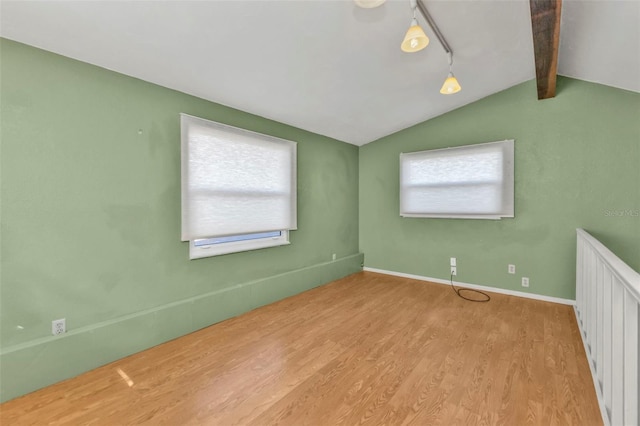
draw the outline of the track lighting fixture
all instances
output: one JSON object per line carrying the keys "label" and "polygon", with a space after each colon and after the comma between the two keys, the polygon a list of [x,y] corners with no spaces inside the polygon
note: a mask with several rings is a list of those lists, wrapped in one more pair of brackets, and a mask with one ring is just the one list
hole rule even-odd
{"label": "track lighting fixture", "polygon": [[445,95],[457,93],[461,90],[461,87],[457,80],[455,76],[450,72],[441,89],[440,88],[440,93]]}
{"label": "track lighting fixture", "polygon": [[415,6],[412,0],[413,12],[413,18],[410,27],[407,32],[401,45],[401,50],[408,53],[411,53],[419,51],[425,48],[429,43],[429,39],[423,30],[418,24],[416,16],[417,4]]}
{"label": "track lighting fixture", "polygon": [[461,90],[461,87],[457,80],[452,71],[453,56],[452,51],[448,52],[449,67],[449,71],[448,76],[445,81],[441,89],[440,88],[440,93],[445,95],[457,93]]}
{"label": "track lighting fixture", "polygon": [[[433,19],[426,8],[422,0],[410,0],[410,4],[413,12],[413,16],[410,27],[407,32],[401,44],[401,50],[405,52],[416,52],[425,48],[429,43],[429,39],[423,30],[418,24],[416,14],[418,10],[422,15],[448,56],[449,66],[449,73],[439,92],[446,95],[456,93],[461,91],[461,86],[452,71],[453,57],[453,52]],[[358,6],[365,8],[370,8],[377,7],[386,0],[354,0]]]}

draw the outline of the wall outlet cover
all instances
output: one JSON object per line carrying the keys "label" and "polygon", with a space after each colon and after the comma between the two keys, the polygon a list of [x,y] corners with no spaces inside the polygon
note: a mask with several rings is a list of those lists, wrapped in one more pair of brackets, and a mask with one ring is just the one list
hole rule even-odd
{"label": "wall outlet cover", "polygon": [[508,267],[508,273],[511,274],[515,274],[516,270],[516,269],[515,265],[511,264],[509,264]]}
{"label": "wall outlet cover", "polygon": [[522,287],[529,287],[529,278],[527,277],[523,277],[522,280]]}
{"label": "wall outlet cover", "polygon": [[52,323],[52,334],[54,335],[58,335],[62,334],[66,332],[66,321],[63,317],[62,319],[53,320]]}

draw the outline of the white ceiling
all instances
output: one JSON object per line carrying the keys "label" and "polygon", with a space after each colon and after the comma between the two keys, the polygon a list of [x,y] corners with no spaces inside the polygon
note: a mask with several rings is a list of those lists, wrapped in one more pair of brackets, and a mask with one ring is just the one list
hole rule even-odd
{"label": "white ceiling", "polygon": [[[447,57],[426,24],[420,22],[432,41],[424,51],[408,55],[398,48],[411,19],[409,0],[389,0],[377,9],[360,9],[351,0],[319,1],[306,0],[288,1],[2,1],[0,32],[2,36],[323,135],[360,146],[535,77],[529,6],[526,0],[498,1],[424,1],[454,51],[454,71],[464,89],[456,95],[443,96],[438,91],[448,71]],[[561,74],[640,92],[640,1],[563,1],[559,70]]]}

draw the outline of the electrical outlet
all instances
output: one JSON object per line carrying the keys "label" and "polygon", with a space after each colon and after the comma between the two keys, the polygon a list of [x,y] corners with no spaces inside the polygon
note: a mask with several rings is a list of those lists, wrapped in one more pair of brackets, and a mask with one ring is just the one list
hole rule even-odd
{"label": "electrical outlet", "polygon": [[332,261],[335,261],[336,259],[336,255],[334,252],[332,255]]}
{"label": "electrical outlet", "polygon": [[527,277],[522,277],[522,287],[529,287],[529,278]]}
{"label": "electrical outlet", "polygon": [[516,270],[516,269],[515,265],[511,264],[509,264],[508,267],[508,273],[511,274],[515,274]]}
{"label": "electrical outlet", "polygon": [[456,266],[456,262],[457,262],[455,257],[451,257],[450,260],[450,266],[454,266],[454,267]]}
{"label": "electrical outlet", "polygon": [[66,332],[66,320],[64,318],[52,321],[52,333],[53,335],[57,335],[62,334]]}
{"label": "electrical outlet", "polygon": [[456,266],[452,266],[451,265],[450,270],[452,276],[456,276],[457,274],[457,268]]}

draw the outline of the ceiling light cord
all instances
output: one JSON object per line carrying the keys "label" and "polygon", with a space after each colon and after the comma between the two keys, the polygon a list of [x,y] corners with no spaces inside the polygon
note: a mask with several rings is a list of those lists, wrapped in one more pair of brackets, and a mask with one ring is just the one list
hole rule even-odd
{"label": "ceiling light cord", "polygon": [[[461,298],[471,302],[478,302],[485,303],[490,301],[491,297],[486,293],[479,290],[467,288],[456,288],[453,282],[453,275],[450,275],[450,281],[451,287],[456,294],[458,296]],[[484,297],[480,299],[478,299],[464,296],[464,295],[460,293],[464,291],[477,294]]]}
{"label": "ceiling light cord", "polygon": [[410,26],[410,27],[417,26],[419,25],[417,19],[417,8],[414,8],[413,11],[413,15],[412,20]]}

